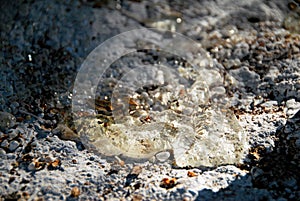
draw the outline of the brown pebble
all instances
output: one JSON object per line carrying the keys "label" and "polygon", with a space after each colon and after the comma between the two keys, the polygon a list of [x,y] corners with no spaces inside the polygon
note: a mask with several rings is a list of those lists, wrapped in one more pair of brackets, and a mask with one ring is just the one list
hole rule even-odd
{"label": "brown pebble", "polygon": [[249,155],[252,156],[253,159],[256,160],[260,160],[261,156],[266,152],[266,148],[262,145],[258,145],[258,146],[250,148],[249,151]]}
{"label": "brown pebble", "polygon": [[134,174],[137,175],[141,173],[142,171],[142,167],[140,166],[134,166],[133,169],[132,169],[130,174]]}
{"label": "brown pebble", "polygon": [[294,2],[290,2],[289,4],[288,2],[288,8],[293,11],[294,10],[298,7],[297,6]]}
{"label": "brown pebble", "polygon": [[160,186],[164,188],[172,188],[177,185],[177,181],[176,178],[163,178],[161,181]]}
{"label": "brown pebble", "polygon": [[42,197],[38,197],[33,200],[35,201],[44,201],[44,198]]}
{"label": "brown pebble", "polygon": [[133,195],[132,201],[142,201],[143,199],[142,195],[135,194],[137,195]]}
{"label": "brown pebble", "polygon": [[56,168],[61,165],[61,161],[58,159],[54,159],[56,160],[52,161],[49,163],[49,167],[54,168]]}
{"label": "brown pebble", "polygon": [[24,120],[24,118],[22,117],[17,117],[16,120],[18,122],[23,122]]}
{"label": "brown pebble", "polygon": [[126,163],[122,160],[120,160],[119,163],[121,166],[124,166],[125,164]]}
{"label": "brown pebble", "polygon": [[26,200],[28,200],[30,198],[30,194],[26,191],[22,193],[22,197]]}
{"label": "brown pebble", "polygon": [[71,129],[65,125],[63,124],[59,124],[55,130],[59,130],[61,132],[61,136],[58,136],[63,140],[68,140],[77,141],[79,140],[79,136]]}
{"label": "brown pebble", "polygon": [[191,201],[191,198],[189,197],[185,197],[184,196],[183,201]]}
{"label": "brown pebble", "polygon": [[71,191],[71,197],[79,197],[80,193],[80,189],[77,187],[73,187]]}
{"label": "brown pebble", "polygon": [[198,174],[192,171],[188,171],[187,176],[190,177],[194,177],[198,176]]}
{"label": "brown pebble", "polygon": [[39,170],[45,167],[46,164],[43,162],[38,161],[37,159],[33,159],[34,166],[36,170]]}

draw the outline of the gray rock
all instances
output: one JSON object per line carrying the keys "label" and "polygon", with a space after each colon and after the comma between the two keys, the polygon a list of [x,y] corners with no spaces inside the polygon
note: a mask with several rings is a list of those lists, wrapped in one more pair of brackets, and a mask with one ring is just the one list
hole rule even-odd
{"label": "gray rock", "polygon": [[27,166],[27,168],[29,171],[33,171],[36,170],[35,164],[36,163],[32,162]]}
{"label": "gray rock", "polygon": [[262,107],[265,107],[269,109],[273,107],[273,106],[277,106],[278,105],[277,101],[268,101],[261,104]]}
{"label": "gray rock", "polygon": [[1,147],[6,148],[10,145],[9,144],[8,140],[4,140],[3,142],[2,140]]}
{"label": "gray rock", "polygon": [[16,119],[12,114],[5,112],[0,112],[0,128],[1,130],[5,130],[12,127],[16,124]]}
{"label": "gray rock", "polygon": [[5,155],[6,153],[6,151],[4,149],[0,148],[0,155]]}
{"label": "gray rock", "polygon": [[242,85],[255,89],[258,84],[259,80],[259,76],[256,72],[252,71],[251,72],[247,66],[243,66],[243,67],[237,69],[231,70],[230,69],[230,74],[236,79],[242,83],[244,84]]}
{"label": "gray rock", "polygon": [[8,135],[10,140],[18,136],[19,132],[19,130],[17,129],[11,129],[10,131],[9,129]]}
{"label": "gray rock", "polygon": [[11,141],[9,145],[9,149],[10,151],[14,151],[20,144],[18,141],[14,140],[12,141]]}
{"label": "gray rock", "polygon": [[297,113],[300,109],[300,102],[295,101],[295,99],[291,99],[287,101],[286,100],[287,114],[289,118],[290,116],[290,118]]}

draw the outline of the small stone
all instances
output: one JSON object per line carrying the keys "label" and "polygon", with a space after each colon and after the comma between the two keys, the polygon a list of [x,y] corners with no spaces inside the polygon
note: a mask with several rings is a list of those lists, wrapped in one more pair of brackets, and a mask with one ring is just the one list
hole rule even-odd
{"label": "small stone", "polygon": [[80,193],[80,189],[77,187],[73,187],[71,191],[71,197],[75,197],[75,198],[79,197]]}
{"label": "small stone", "polygon": [[6,153],[4,149],[0,148],[0,155],[5,155]]}
{"label": "small stone", "polygon": [[259,76],[256,72],[252,71],[251,72],[247,66],[245,66],[239,67],[241,68],[231,70],[230,73],[233,77],[239,81],[243,82],[246,85],[251,88],[255,88],[256,87],[258,82],[259,82]]}
{"label": "small stone", "polygon": [[277,101],[269,101],[262,103],[261,106],[264,107],[268,108],[272,108],[272,106],[277,106],[278,105]]}
{"label": "small stone", "polygon": [[256,106],[262,103],[263,101],[263,99],[261,98],[256,98],[258,99],[254,99],[253,102],[254,106]]}
{"label": "small stone", "polygon": [[295,109],[300,108],[300,103],[295,101],[295,99],[291,99],[287,101],[286,102],[286,107],[290,109],[290,108]]}
{"label": "small stone", "polygon": [[160,187],[165,188],[167,189],[172,188],[177,185],[177,181],[176,178],[164,178],[161,180]]}
{"label": "small stone", "polygon": [[30,196],[30,194],[29,193],[25,191],[25,192],[22,193],[22,197],[26,200],[29,200]]}
{"label": "small stone", "polygon": [[255,167],[251,169],[251,173],[253,180],[255,180],[259,177],[261,177],[264,173],[264,171],[262,169]]}
{"label": "small stone", "polygon": [[12,114],[5,112],[0,112],[0,128],[1,130],[5,130],[12,127],[16,124],[16,119]]}
{"label": "small stone", "polygon": [[188,171],[187,176],[190,177],[194,177],[198,176],[198,174],[192,171]]}
{"label": "small stone", "polygon": [[8,160],[15,160],[17,157],[18,156],[14,153],[7,153],[7,155],[6,155]]}
{"label": "small stone", "polygon": [[18,136],[19,132],[19,130],[14,129],[12,130],[13,129],[9,130],[8,135],[10,140],[11,139],[12,139]]}
{"label": "small stone", "polygon": [[143,200],[143,196],[141,195],[134,195],[132,199],[132,201],[142,201]]}
{"label": "small stone", "polygon": [[56,160],[51,161],[48,166],[48,168],[53,168],[54,169],[60,166],[61,165],[61,161],[58,159],[54,159]]}
{"label": "small stone", "polygon": [[35,164],[36,163],[32,162],[27,166],[29,167],[27,167],[29,171],[33,171],[36,170]]}
{"label": "small stone", "polygon": [[130,174],[139,175],[142,171],[142,167],[140,166],[134,166],[133,169],[132,169]]}
{"label": "small stone", "polygon": [[299,109],[300,111],[300,102],[296,102],[295,99],[291,99],[286,102],[287,112],[288,117],[291,117],[296,114]]}
{"label": "small stone", "polygon": [[3,138],[7,135],[5,134],[4,133],[0,131],[0,138]]}
{"label": "small stone", "polygon": [[59,124],[54,130],[54,132],[60,132],[60,133],[59,137],[64,140],[71,140],[75,141],[79,140],[79,138],[77,134],[72,130],[70,128],[63,124]]}
{"label": "small stone", "polygon": [[170,155],[171,154],[167,151],[165,152],[161,152],[155,155],[157,160],[160,162],[164,162],[169,159]]}
{"label": "small stone", "polygon": [[1,147],[6,148],[9,146],[9,142],[6,140],[5,140],[1,143]]}
{"label": "small stone", "polygon": [[186,195],[183,197],[183,201],[191,201],[192,200],[191,197],[190,197]]}
{"label": "small stone", "polygon": [[17,102],[13,102],[10,104],[10,108],[11,108],[13,114],[17,113],[19,105],[19,103]]}
{"label": "small stone", "polygon": [[9,149],[10,151],[14,151],[20,144],[18,141],[14,140],[10,142]]}

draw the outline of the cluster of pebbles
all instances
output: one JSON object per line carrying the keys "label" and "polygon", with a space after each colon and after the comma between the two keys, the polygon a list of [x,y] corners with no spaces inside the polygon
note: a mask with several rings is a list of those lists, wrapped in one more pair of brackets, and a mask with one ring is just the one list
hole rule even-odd
{"label": "cluster of pebbles", "polygon": [[[299,182],[300,156],[299,114],[300,104],[300,79],[299,58],[300,48],[298,0],[286,2],[280,1],[204,1],[198,2],[182,1],[151,3],[144,1],[102,1],[68,1],[64,2],[54,1],[48,2],[31,0],[22,2],[6,2],[1,4],[1,27],[0,81],[0,200],[180,200],[297,200],[300,196]],[[249,149],[248,155],[241,164],[230,165],[215,163],[209,164],[210,168],[175,168],[173,163],[164,160],[170,155],[161,154],[157,156],[158,163],[147,162],[130,162],[117,157],[110,161],[88,150],[74,131],[68,128],[72,95],[72,85],[81,63],[92,49],[105,40],[121,32],[145,26],[175,30],[186,35],[199,42],[217,66],[219,74],[223,72],[230,77],[230,84],[224,84],[221,92],[225,94],[226,102],[239,123],[247,136]],[[179,103],[167,101],[155,95],[169,89],[163,85],[150,91],[134,90],[129,106],[130,118],[138,118],[138,124],[147,125],[156,111],[160,107],[182,112],[181,104],[188,104],[184,98],[176,97]],[[157,54],[148,53],[145,60],[153,64],[157,63]],[[125,58],[114,66],[130,64]],[[137,105],[148,113],[143,114],[137,112]],[[98,94],[102,101],[107,94]],[[182,62],[176,58],[172,61],[179,61],[178,70]],[[105,112],[109,111],[109,107],[105,106]],[[209,87],[211,93],[215,87]],[[58,130],[57,125],[64,129]]]}

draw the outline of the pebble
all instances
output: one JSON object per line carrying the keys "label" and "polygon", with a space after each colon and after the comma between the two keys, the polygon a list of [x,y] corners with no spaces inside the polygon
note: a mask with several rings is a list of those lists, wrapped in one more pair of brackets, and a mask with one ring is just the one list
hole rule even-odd
{"label": "pebble", "polygon": [[130,174],[139,175],[142,171],[142,167],[137,165],[138,166],[134,166],[132,169]]}
{"label": "pebble", "polygon": [[253,102],[254,106],[261,105],[259,104],[263,103],[263,99],[261,98],[257,98],[256,100],[255,98]]}
{"label": "pebble", "polygon": [[262,107],[265,107],[269,109],[273,107],[273,106],[277,106],[278,105],[277,101],[268,101],[261,104]]}
{"label": "pebble", "polygon": [[18,111],[18,107],[20,106],[18,102],[12,102],[10,105],[11,110],[13,114],[16,114]]}
{"label": "pebble", "polygon": [[300,109],[300,102],[295,101],[295,99],[291,99],[287,101],[286,100],[287,113],[288,117],[291,117],[297,113]]}
{"label": "pebble", "polygon": [[27,167],[28,170],[31,171],[32,171],[36,170],[36,167],[34,162],[31,162]]}
{"label": "pebble", "polygon": [[12,114],[5,112],[0,112],[0,128],[1,130],[5,130],[12,127],[16,124],[16,119]]}
{"label": "pebble", "polygon": [[12,139],[18,136],[19,132],[19,130],[15,129],[11,129],[11,131],[10,129],[8,133],[9,139]]}
{"label": "pebble", "polygon": [[251,72],[247,66],[243,66],[237,69],[231,70],[230,69],[230,74],[236,79],[242,83],[244,83],[244,85],[250,88],[256,88],[259,80],[259,76],[256,72],[252,71]]}
{"label": "pebble", "polygon": [[164,162],[169,159],[170,155],[170,154],[167,150],[166,152],[162,152],[158,153],[155,155],[157,160],[160,162]]}
{"label": "pebble", "polygon": [[9,144],[8,140],[4,140],[3,142],[2,140],[1,147],[6,148],[10,145]]}
{"label": "pebble", "polygon": [[6,153],[4,149],[0,148],[0,155],[5,155]]}
{"label": "pebble", "polygon": [[17,157],[18,156],[14,153],[8,153],[6,156],[8,160],[15,160]]}
{"label": "pebble", "polygon": [[255,167],[251,169],[251,173],[253,180],[255,180],[259,177],[261,177],[264,173],[264,171],[262,169]]}
{"label": "pebble", "polygon": [[80,189],[76,186],[77,187],[73,187],[71,191],[70,195],[75,198],[79,197],[80,193]]}
{"label": "pebble", "polygon": [[10,151],[14,151],[20,144],[18,141],[14,140],[12,141],[11,141],[9,145],[9,149]]}

